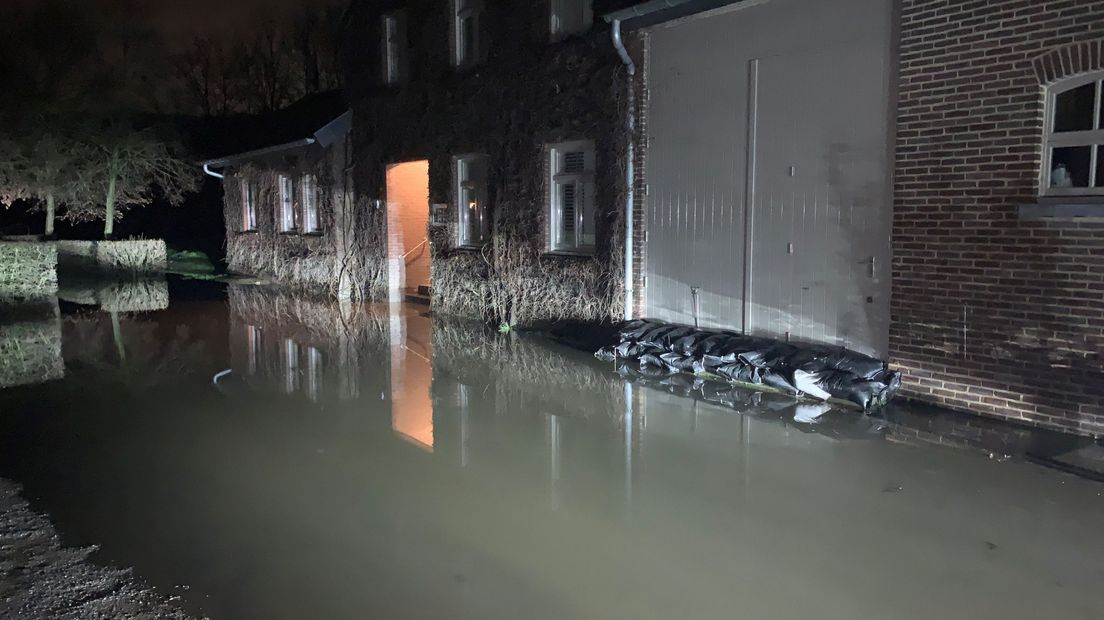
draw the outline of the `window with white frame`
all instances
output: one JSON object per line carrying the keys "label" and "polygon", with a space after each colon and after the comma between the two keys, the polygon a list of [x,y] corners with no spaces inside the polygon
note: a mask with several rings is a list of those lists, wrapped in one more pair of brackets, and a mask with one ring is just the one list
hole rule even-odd
{"label": "window with white frame", "polygon": [[288,175],[278,175],[278,186],[279,212],[280,216],[279,227],[279,232],[289,232],[297,230],[299,216],[294,207],[294,192],[293,181]]}
{"label": "window with white frame", "polygon": [[396,84],[404,79],[406,59],[407,39],[405,14],[401,11],[393,11],[382,16],[382,72],[383,82],[387,84]]}
{"label": "window with white frame", "polygon": [[1043,195],[1064,196],[1075,195],[1104,195],[1104,99],[1102,95],[1104,72],[1069,79],[1052,86],[1048,93],[1047,131],[1041,191]]}
{"label": "window with white frame", "polygon": [[455,158],[455,184],[456,206],[458,217],[458,241],[460,246],[478,246],[488,240],[490,231],[489,214],[487,208],[488,159],[486,155],[465,155]]}
{"label": "window with white frame", "polygon": [[552,145],[549,150],[551,180],[550,187],[550,249],[554,251],[577,253],[592,253],[595,242],[595,190],[594,179],[595,161],[594,144],[590,141],[577,141]]}
{"label": "window with white frame", "polygon": [[317,184],[314,175],[305,174],[300,178],[300,200],[303,212],[302,220],[304,233],[316,233],[321,231],[318,209]]}
{"label": "window with white frame", "polygon": [[457,67],[466,67],[477,63],[480,55],[480,26],[483,10],[483,0],[451,0],[453,9],[452,20],[453,64]]}
{"label": "window with white frame", "polygon": [[561,40],[571,35],[585,32],[591,28],[593,20],[592,0],[550,0],[550,36],[553,41]]}
{"label": "window with white frame", "polygon": [[241,183],[242,219],[242,231],[255,231],[257,227],[256,198],[256,188],[255,184],[244,179]]}

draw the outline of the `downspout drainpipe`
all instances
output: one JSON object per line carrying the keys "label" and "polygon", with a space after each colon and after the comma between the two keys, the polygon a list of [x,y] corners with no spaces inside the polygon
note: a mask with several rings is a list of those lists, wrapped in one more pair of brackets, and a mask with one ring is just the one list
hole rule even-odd
{"label": "downspout drainpipe", "polygon": [[633,208],[634,204],[635,132],[635,92],[634,83],[636,67],[623,43],[620,19],[612,19],[611,24],[611,35],[613,44],[627,70],[627,89],[628,99],[627,122],[628,135],[627,144],[625,226],[624,286],[625,296],[624,319],[627,321],[633,319],[634,283],[633,271],[634,265],[633,243],[634,235],[634,225]]}
{"label": "downspout drainpipe", "polygon": [[203,165],[203,171],[208,175],[218,179],[224,179],[224,174],[217,172],[213,171],[210,167],[211,164],[207,163]]}

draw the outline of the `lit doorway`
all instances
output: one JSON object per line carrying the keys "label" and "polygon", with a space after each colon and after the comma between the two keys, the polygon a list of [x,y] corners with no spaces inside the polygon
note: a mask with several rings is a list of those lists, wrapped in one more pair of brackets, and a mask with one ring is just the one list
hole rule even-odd
{"label": "lit doorway", "polygon": [[430,283],[431,258],[428,240],[429,196],[428,160],[391,164],[386,170],[386,183],[389,301],[399,302],[409,295],[428,296]]}

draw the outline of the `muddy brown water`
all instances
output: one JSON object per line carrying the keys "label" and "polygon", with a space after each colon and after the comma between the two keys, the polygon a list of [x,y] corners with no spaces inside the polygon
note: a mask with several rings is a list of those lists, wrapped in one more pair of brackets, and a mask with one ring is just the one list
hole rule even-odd
{"label": "muddy brown water", "polygon": [[128,567],[193,613],[217,619],[348,618],[839,618],[1104,618],[1104,485],[1035,466],[897,440],[892,431],[848,412],[834,419],[849,432],[825,432],[792,422],[793,410],[768,398],[736,410],[625,382],[587,354],[529,337],[494,335],[471,325],[427,317],[415,306],[340,306],[239,288],[175,295],[168,310],[115,314],[62,304],[63,378],[0,390],[0,475],[22,483],[33,508],[50,516],[68,545],[100,545],[97,562]]}

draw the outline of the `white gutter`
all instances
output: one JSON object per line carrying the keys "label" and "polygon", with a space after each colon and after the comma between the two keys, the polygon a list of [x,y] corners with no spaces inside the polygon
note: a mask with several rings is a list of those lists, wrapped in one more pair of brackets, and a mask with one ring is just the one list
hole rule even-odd
{"label": "white gutter", "polygon": [[611,32],[612,42],[627,70],[628,108],[627,118],[628,140],[627,148],[625,226],[624,284],[625,298],[624,317],[626,321],[633,319],[634,291],[634,254],[633,250],[634,230],[634,217],[635,151],[635,95],[634,80],[636,68],[634,63],[623,43],[621,31],[621,20],[616,18],[611,21]]}
{"label": "white gutter", "polygon": [[203,163],[203,171],[208,175],[218,179],[224,179],[224,175],[220,173],[214,171],[210,169],[211,163]]}

